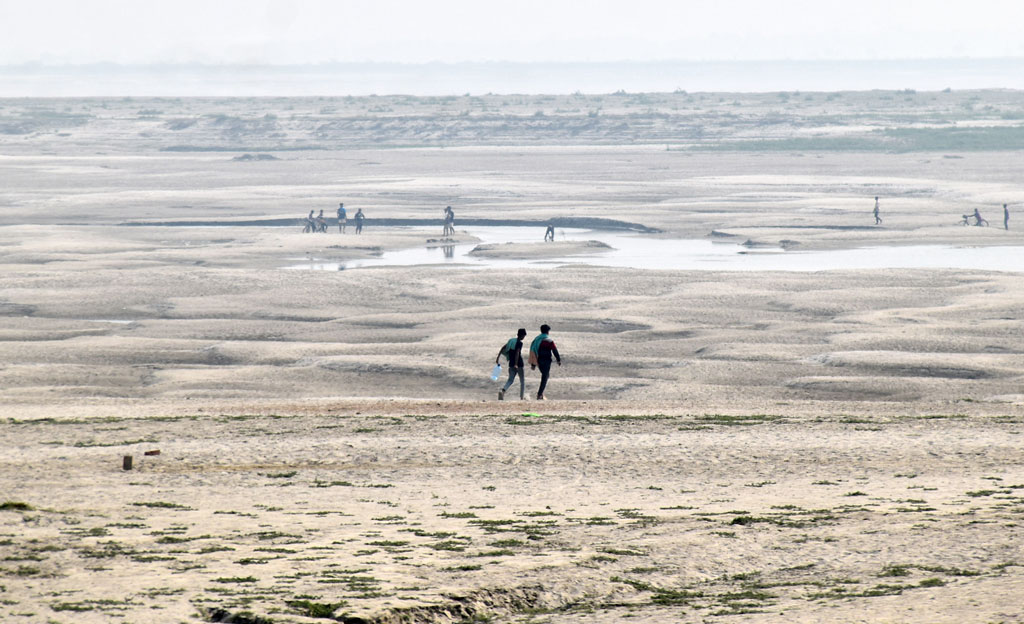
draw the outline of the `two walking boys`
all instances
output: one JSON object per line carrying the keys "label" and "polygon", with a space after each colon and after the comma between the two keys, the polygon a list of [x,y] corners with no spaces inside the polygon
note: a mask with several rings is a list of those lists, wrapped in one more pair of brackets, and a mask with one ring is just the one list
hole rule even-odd
{"label": "two walking boys", "polygon": [[[527,360],[532,370],[540,367],[541,375],[541,381],[536,395],[537,400],[546,400],[544,394],[550,374],[552,359],[561,367],[561,358],[554,342],[549,335],[551,328],[545,324],[540,326],[540,334],[533,339],[530,345]],[[516,337],[509,340],[503,345],[496,358],[496,364],[500,364],[500,360],[503,355],[508,359],[509,378],[498,394],[498,399],[503,401],[505,393],[514,382],[517,374],[519,378],[520,392],[520,400],[525,399],[525,367],[521,352],[527,332],[525,328],[519,328]]]}

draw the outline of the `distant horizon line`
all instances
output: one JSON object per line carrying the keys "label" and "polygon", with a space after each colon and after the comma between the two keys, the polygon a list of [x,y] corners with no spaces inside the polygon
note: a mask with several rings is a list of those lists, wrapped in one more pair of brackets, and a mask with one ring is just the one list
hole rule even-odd
{"label": "distant horizon line", "polygon": [[354,61],[272,65],[193,62],[134,64],[107,62],[70,64],[35,63],[0,66],[0,97],[235,96],[353,96],[391,94],[438,96],[465,94],[549,94],[639,92],[738,92],[915,90],[922,91],[996,89],[1024,90],[1024,57],[940,57],[909,59],[841,59],[582,61],[478,61],[407,63],[392,61]]}
{"label": "distant horizon line", "polygon": [[527,66],[553,65],[562,66],[649,65],[749,64],[838,64],[958,62],[1024,62],[1023,55],[982,57],[970,56],[921,57],[853,58],[798,59],[788,58],[758,59],[686,59],[556,60],[530,61],[509,60],[415,61],[378,61],[372,60],[350,61],[317,61],[293,63],[185,61],[181,62],[133,62],[99,61],[81,63],[69,62],[30,61],[18,63],[0,63],[0,68],[11,69],[66,69],[111,68],[123,69],[163,67],[172,68],[203,68],[208,69],[231,68],[283,69],[300,67],[313,68],[364,66],[389,66],[412,67],[437,66],[484,66],[504,65]]}

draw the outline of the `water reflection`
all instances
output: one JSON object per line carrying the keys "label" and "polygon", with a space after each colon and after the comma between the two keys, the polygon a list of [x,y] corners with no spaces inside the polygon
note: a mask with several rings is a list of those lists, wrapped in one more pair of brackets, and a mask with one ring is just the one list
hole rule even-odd
{"label": "water reflection", "polygon": [[895,246],[815,251],[786,250],[779,247],[747,247],[741,244],[700,239],[663,239],[626,232],[597,231],[578,229],[559,229],[558,239],[566,241],[598,240],[613,248],[579,256],[527,259],[481,258],[469,254],[478,244],[499,243],[539,243],[536,228],[508,227],[478,227],[464,230],[482,241],[389,251],[378,257],[331,262],[326,259],[312,259],[285,268],[300,270],[340,270],[392,266],[439,265],[468,268],[548,268],[573,264],[644,269],[754,271],[810,271],[860,269],[956,268],[1013,272],[1024,272],[1024,248],[1010,246],[984,247],[937,245]]}

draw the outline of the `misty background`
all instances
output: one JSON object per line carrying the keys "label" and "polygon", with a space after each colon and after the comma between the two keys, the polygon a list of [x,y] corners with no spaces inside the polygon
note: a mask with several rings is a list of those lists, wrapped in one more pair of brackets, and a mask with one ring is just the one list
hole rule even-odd
{"label": "misty background", "polygon": [[637,0],[627,3],[598,0],[484,2],[441,0],[425,3],[390,0],[180,0],[174,3],[119,0],[0,0],[0,96],[203,95],[310,95],[540,93],[697,90],[742,91],[786,90],[1024,88],[1024,40],[1019,35],[1024,18],[1024,3],[1009,0],[891,1],[794,0],[781,3],[750,0],[688,1]]}

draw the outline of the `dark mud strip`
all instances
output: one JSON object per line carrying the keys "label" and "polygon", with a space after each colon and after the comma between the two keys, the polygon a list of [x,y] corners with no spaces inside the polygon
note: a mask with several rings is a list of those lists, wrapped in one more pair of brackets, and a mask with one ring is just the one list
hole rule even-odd
{"label": "dark mud strip", "polygon": [[[324,616],[329,619],[347,624],[438,624],[452,622],[462,622],[485,621],[497,615],[506,616],[541,610],[546,611],[563,611],[573,606],[546,599],[543,588],[539,586],[515,588],[482,589],[464,596],[447,596],[448,601],[440,604],[393,608],[377,614],[361,616],[345,614]],[[271,624],[271,620],[246,612],[232,613],[220,607],[206,611],[207,621],[240,624]]]}
{"label": "dark mud strip", "polygon": [[[803,225],[779,224],[777,225],[748,225],[738,226],[744,229],[796,229],[819,230],[863,231],[872,231],[880,229],[876,226],[862,226],[840,225]],[[733,236],[720,232],[713,232],[712,235],[725,236]]]}
{"label": "dark mud strip", "polygon": [[[543,228],[550,224],[557,228],[575,228],[600,230],[633,231],[643,233],[658,233],[660,230],[635,223],[603,218],[586,218],[563,217],[546,220],[460,218],[456,225],[465,227],[472,226],[532,227]],[[238,220],[224,221],[140,221],[124,222],[119,225],[130,226],[209,227],[217,226],[250,227],[290,227],[303,228],[305,219],[289,219]],[[411,226],[438,227],[443,225],[439,219],[391,218],[366,218],[363,226],[369,228],[378,227]],[[337,226],[337,219],[327,219],[328,227]],[[348,222],[351,228],[353,222],[351,217]]]}

